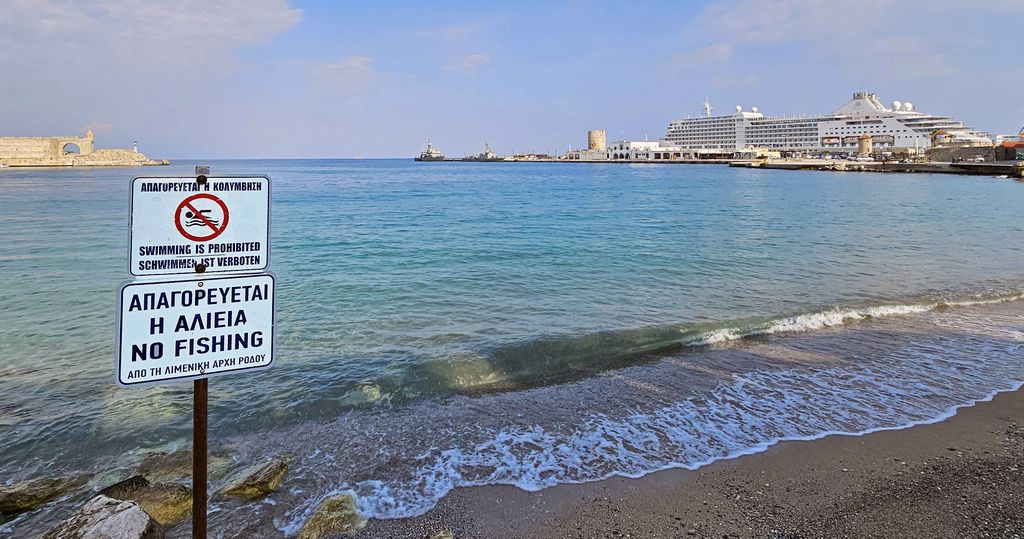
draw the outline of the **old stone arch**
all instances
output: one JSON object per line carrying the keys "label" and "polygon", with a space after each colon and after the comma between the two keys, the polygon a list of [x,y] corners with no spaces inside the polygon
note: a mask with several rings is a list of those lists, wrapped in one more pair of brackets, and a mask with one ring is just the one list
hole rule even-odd
{"label": "old stone arch", "polygon": [[83,156],[92,154],[94,150],[94,135],[90,129],[84,137],[54,137],[47,139],[35,139],[45,144],[45,141],[49,141],[49,153],[51,157],[56,158],[72,155],[78,155]]}

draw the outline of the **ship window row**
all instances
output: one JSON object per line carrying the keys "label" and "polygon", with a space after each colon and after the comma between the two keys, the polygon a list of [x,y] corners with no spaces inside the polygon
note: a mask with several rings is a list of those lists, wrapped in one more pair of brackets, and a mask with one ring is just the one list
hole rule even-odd
{"label": "ship window row", "polygon": [[683,129],[670,129],[669,132],[692,133],[719,132],[734,132],[738,130],[736,127],[729,126],[731,127],[719,128]]}
{"label": "ship window row", "polygon": [[[897,129],[896,130],[888,129],[890,130],[880,129],[871,129],[867,131],[874,133],[893,133],[910,132],[906,129],[901,130]],[[852,129],[848,131],[856,133],[865,132],[865,129]],[[839,132],[834,130],[830,130],[826,133],[837,133]]]}
{"label": "ship window row", "polygon": [[733,136],[708,136],[706,137],[669,137],[670,139],[675,140],[733,140],[737,137]]}

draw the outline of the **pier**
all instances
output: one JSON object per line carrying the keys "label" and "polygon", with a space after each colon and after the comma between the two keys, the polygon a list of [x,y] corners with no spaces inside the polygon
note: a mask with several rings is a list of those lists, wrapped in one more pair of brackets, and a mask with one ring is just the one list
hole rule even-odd
{"label": "pier", "polygon": [[930,173],[993,176],[1008,176],[1019,177],[1022,169],[1015,161],[975,163],[964,162],[954,163],[928,162],[912,162],[906,163],[879,161],[855,162],[835,160],[768,160],[766,161],[733,161],[728,164],[734,167],[791,170],[840,171],[865,172],[918,173]]}

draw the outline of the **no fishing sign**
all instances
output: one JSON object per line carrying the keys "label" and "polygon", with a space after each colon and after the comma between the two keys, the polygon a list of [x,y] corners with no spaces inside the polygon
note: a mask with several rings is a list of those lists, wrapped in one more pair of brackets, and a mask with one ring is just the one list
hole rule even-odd
{"label": "no fishing sign", "polygon": [[201,183],[194,177],[134,178],[131,185],[129,249],[129,271],[134,276],[194,274],[200,264],[204,273],[249,272],[264,270],[269,266],[269,233],[270,179],[265,176],[211,176]]}
{"label": "no fishing sign", "polygon": [[188,380],[244,371],[255,371],[270,368],[273,362],[274,332],[274,277],[269,274],[149,282],[132,282],[122,286],[119,296],[117,346],[115,362],[116,382],[123,387]]}

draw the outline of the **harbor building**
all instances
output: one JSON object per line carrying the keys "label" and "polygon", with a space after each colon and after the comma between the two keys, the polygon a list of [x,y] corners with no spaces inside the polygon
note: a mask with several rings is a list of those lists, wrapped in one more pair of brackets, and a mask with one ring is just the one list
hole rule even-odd
{"label": "harbor building", "polygon": [[995,160],[1024,160],[1024,127],[1015,135],[999,135],[996,140],[997,144],[995,148]]}
{"label": "harbor building", "polygon": [[645,161],[680,160],[686,158],[690,152],[686,152],[681,148],[671,145],[665,141],[632,141],[622,140],[614,142],[610,145],[605,144],[603,139],[604,131],[600,130],[602,139],[599,144],[594,144],[592,138],[587,150],[571,150],[565,155],[565,159],[585,161]]}
{"label": "harbor building", "polygon": [[897,148],[926,148],[943,145],[960,146],[991,146],[992,140],[984,134],[971,129],[955,119],[919,112],[911,102],[894,101],[886,108],[873,92],[856,92],[850,101],[829,114],[813,116],[766,116],[753,106],[748,112],[738,105],[733,114],[714,116],[709,100],[703,103],[702,116],[673,121],[668,126],[665,141],[670,145],[691,152],[736,152],[750,147],[789,151],[822,151],[855,152],[864,147],[860,137],[869,135],[873,149],[882,151]]}

